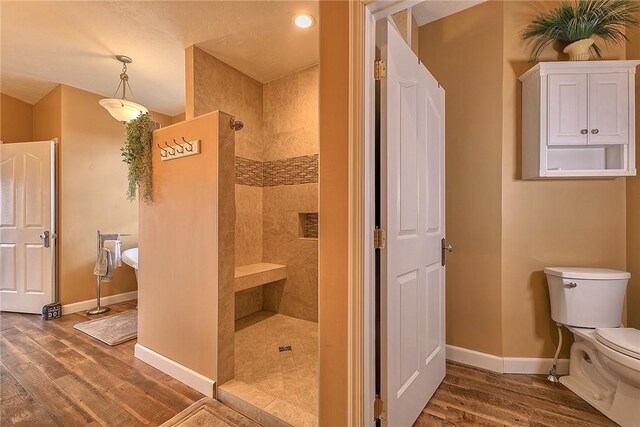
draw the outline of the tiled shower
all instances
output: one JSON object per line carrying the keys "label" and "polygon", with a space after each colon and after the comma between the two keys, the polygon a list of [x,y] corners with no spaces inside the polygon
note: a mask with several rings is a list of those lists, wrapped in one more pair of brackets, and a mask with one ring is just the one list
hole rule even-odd
{"label": "tiled shower", "polygon": [[[236,265],[252,264],[258,262],[286,266],[286,279],[271,282],[236,293],[235,308],[236,326],[235,349],[235,379],[222,388],[257,406],[264,405],[253,417],[286,416],[293,425],[317,423],[317,330],[318,308],[318,194],[319,164],[317,131],[318,67],[316,66],[265,84],[263,90],[263,149],[261,155],[249,157],[236,156]],[[262,251],[243,252],[261,240]]]}
{"label": "tiled shower", "polygon": [[318,217],[319,150],[318,135],[318,100],[319,66],[315,65],[266,83],[260,83],[232,68],[202,50],[196,49],[194,55],[195,115],[218,109],[234,115],[244,123],[244,129],[236,134],[235,171],[235,265],[236,269],[234,379],[218,386],[218,398],[265,425],[278,425],[280,419],[294,425],[317,425]]}

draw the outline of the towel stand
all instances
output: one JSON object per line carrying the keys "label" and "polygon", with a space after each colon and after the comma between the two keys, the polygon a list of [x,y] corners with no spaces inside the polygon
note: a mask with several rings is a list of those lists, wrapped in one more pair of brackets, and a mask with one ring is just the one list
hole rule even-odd
{"label": "towel stand", "polygon": [[[99,256],[101,248],[103,248],[105,240],[118,240],[124,236],[129,236],[132,234],[124,233],[103,233],[99,230],[97,230],[97,256]],[[101,290],[101,286],[102,276],[97,275],[96,284],[97,303],[96,307],[92,309],[87,311],[87,315],[95,315],[105,313],[111,309],[107,307],[102,307],[100,303]]]}

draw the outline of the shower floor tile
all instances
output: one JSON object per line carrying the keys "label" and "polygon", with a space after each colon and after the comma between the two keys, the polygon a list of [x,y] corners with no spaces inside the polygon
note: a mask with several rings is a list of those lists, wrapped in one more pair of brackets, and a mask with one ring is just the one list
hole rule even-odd
{"label": "shower floor tile", "polygon": [[[316,323],[269,312],[259,312],[236,321],[235,348],[235,380],[246,384],[263,393],[261,399],[264,400],[271,396],[282,406],[298,408],[305,413],[300,414],[308,419],[309,414],[317,419],[318,409],[317,373],[318,357],[318,327]],[[267,410],[278,405],[272,404],[265,406]],[[290,345],[290,351],[280,351],[281,346],[287,349]]]}

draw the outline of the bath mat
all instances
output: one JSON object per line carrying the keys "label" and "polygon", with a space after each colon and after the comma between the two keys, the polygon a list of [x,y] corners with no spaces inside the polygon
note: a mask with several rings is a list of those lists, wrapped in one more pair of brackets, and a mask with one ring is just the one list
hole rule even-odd
{"label": "bath mat", "polygon": [[210,397],[206,397],[196,402],[160,426],[161,427],[260,427],[260,425],[240,414],[216,400]]}
{"label": "bath mat", "polygon": [[128,341],[137,337],[137,310],[129,310],[124,312],[104,317],[99,319],[83,322],[75,325],[74,328],[103,342],[112,346]]}

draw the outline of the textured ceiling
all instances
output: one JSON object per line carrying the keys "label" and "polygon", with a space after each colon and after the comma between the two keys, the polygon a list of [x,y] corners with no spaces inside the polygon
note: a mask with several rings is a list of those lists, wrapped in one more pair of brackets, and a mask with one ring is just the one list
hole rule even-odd
{"label": "textured ceiling", "polygon": [[319,62],[318,25],[304,31],[291,24],[295,15],[305,12],[318,17],[318,1],[43,1],[4,1],[0,1],[0,88],[4,93],[30,103],[35,103],[60,83],[69,85],[110,97],[116,89],[121,66],[113,57],[117,54],[126,54],[134,59],[129,68],[130,82],[135,96],[131,98],[156,111],[172,115],[183,112],[185,95],[184,47],[195,44],[225,62],[261,82],[266,82]]}
{"label": "textured ceiling", "polygon": [[412,11],[419,26],[421,26],[461,11],[481,3],[487,0],[427,0],[412,7]]}

